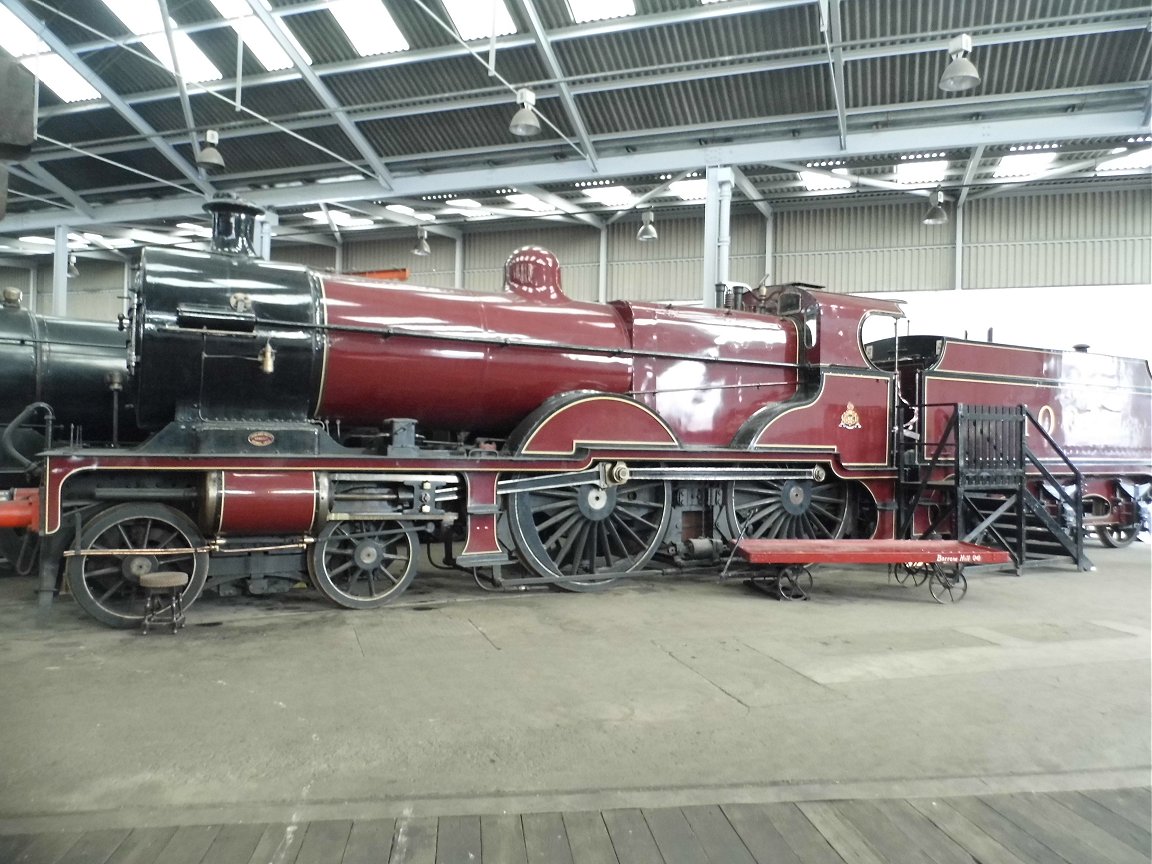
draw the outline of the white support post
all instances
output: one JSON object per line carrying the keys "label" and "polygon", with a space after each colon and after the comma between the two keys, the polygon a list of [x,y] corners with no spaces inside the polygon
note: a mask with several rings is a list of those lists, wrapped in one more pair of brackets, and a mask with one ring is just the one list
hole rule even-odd
{"label": "white support post", "polygon": [[454,255],[454,288],[458,290],[463,290],[464,286],[465,258],[465,245],[464,236],[462,233],[455,238]]}
{"label": "white support post", "polygon": [[271,249],[273,229],[279,225],[279,214],[269,209],[265,211],[258,224],[260,228],[258,247],[258,253],[263,260],[271,260]]}
{"label": "white support post", "polygon": [[709,166],[706,171],[707,193],[705,205],[704,250],[702,286],[702,299],[704,307],[716,307],[716,284],[728,281],[728,274],[730,237],[729,232],[731,196],[733,181],[733,170],[726,166]]}
{"label": "white support post", "polygon": [[607,260],[608,248],[608,227],[605,225],[600,227],[599,247],[597,302],[602,303],[607,303],[607,274],[608,264]]}
{"label": "white support post", "polygon": [[774,226],[775,214],[772,212],[765,216],[765,242],[764,279],[765,284],[769,285],[776,284],[774,269]]}
{"label": "white support post", "polygon": [[964,223],[964,206],[959,202],[955,208],[954,217],[954,270],[953,274],[954,290],[959,291],[963,289],[963,257],[964,245],[963,241]]}
{"label": "white support post", "polygon": [[69,252],[68,247],[68,227],[63,225],[57,225],[54,230],[54,238],[55,242],[53,264],[52,315],[59,317],[67,317],[67,288]]}

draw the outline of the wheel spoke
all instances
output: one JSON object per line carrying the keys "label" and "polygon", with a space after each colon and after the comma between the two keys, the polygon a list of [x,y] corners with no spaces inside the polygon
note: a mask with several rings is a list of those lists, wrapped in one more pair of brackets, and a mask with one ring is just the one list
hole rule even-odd
{"label": "wheel spoke", "polygon": [[610,583],[622,573],[638,569],[650,559],[660,545],[670,517],[670,484],[665,481],[642,481],[605,488],[582,486],[515,494],[509,501],[509,519],[514,541],[522,562],[538,575],[546,578],[567,577],[559,586],[579,591]]}
{"label": "wheel spoke", "polygon": [[121,567],[112,565],[91,570],[85,569],[84,575],[86,579],[90,580],[98,577],[121,572]]}
{"label": "wheel spoke", "polygon": [[415,575],[416,539],[411,529],[394,520],[333,521],[320,533],[310,555],[310,567],[316,587],[333,602],[349,608],[370,608],[389,602],[401,594]]}
{"label": "wheel spoke", "polygon": [[119,589],[127,582],[127,579],[121,578],[116,582],[99,598],[99,602],[103,604]]}
{"label": "wheel spoke", "polygon": [[332,576],[338,575],[352,568],[356,568],[357,566],[355,560],[349,560],[337,567],[329,570],[329,574]]}
{"label": "wheel spoke", "polygon": [[728,530],[733,537],[742,536],[755,539],[834,539],[845,535],[854,511],[851,487],[838,480],[817,483],[795,480],[766,480],[757,482],[742,481],[729,484],[727,491]]}
{"label": "wheel spoke", "polygon": [[182,593],[184,607],[191,606],[202,592],[207,571],[207,553],[195,551],[204,547],[204,541],[195,524],[187,515],[168,504],[114,504],[91,517],[82,527],[77,541],[81,551],[98,555],[78,555],[67,563],[67,577],[78,605],[102,623],[117,627],[138,626],[143,616],[143,592],[126,567],[131,560],[134,572],[156,572],[165,570],[184,573],[189,579]]}

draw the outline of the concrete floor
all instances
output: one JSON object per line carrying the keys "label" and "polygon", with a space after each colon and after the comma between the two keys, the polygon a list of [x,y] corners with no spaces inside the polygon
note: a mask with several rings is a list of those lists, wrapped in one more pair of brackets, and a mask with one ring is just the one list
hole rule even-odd
{"label": "concrete floor", "polygon": [[367,612],[340,611],[305,591],[268,599],[203,600],[194,607],[180,636],[105,630],[64,598],[43,615],[36,608],[31,580],[0,577],[0,831],[101,827],[622,807],[1148,785],[1152,753],[1150,544],[1140,541],[1126,550],[1090,549],[1098,570],[1082,574],[1063,564],[1021,576],[971,571],[968,597],[954,607],[937,605],[926,590],[889,584],[882,569],[818,570],[812,602],[776,602],[740,584],[699,578],[629,583],[600,594],[483,594],[465,576],[419,580],[401,606]]}

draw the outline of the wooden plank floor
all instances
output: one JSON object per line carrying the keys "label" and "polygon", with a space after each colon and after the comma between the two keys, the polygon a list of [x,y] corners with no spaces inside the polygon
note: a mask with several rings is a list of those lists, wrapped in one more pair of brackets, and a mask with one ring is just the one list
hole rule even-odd
{"label": "wooden plank floor", "polygon": [[997,864],[1147,864],[1152,858],[1152,789],[1145,788],[992,795],[971,797],[744,804],[513,815],[422,817],[398,820],[316,821],[311,823],[214,825],[13,835],[0,835],[1,864],[297,864],[699,864]]}

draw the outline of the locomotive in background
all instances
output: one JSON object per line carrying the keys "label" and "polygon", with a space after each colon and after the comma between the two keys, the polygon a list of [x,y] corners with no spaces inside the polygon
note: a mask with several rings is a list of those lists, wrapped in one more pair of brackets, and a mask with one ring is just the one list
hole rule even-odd
{"label": "locomotive in background", "polygon": [[[890,538],[956,530],[941,515],[956,507],[952,462],[938,460],[958,404],[1028,405],[1037,457],[1028,481],[1036,497],[1066,495],[1110,544],[1129,542],[1137,533],[1152,479],[1152,381],[1146,361],[922,337],[861,344],[863,323],[872,316],[903,317],[899,304],[791,285],[730,293],[725,309],[707,310],[618,301],[605,305],[572,301],[562,291],[558,263],[550,253],[530,246],[509,257],[503,294],[483,294],[318,274],[303,267],[257,260],[250,252],[256,207],[214,200],[214,252],[145,249],[125,334],[127,359],[106,370],[102,348],[83,375],[66,379],[86,388],[52,403],[56,423],[83,423],[86,441],[50,449],[33,462],[39,485],[14,491],[0,506],[0,525],[20,525],[43,536],[41,597],[51,597],[62,558],[72,592],[84,610],[111,626],[135,626],[143,615],[139,576],[178,569],[189,576],[185,606],[210,583],[223,592],[240,582],[257,593],[306,567],[316,588],[350,609],[378,606],[399,596],[415,576],[420,543],[444,543],[446,561],[496,588],[546,584],[571,590],[596,589],[659,560],[681,565],[717,560],[732,539]],[[1057,496],[1048,503],[1058,522],[1065,506]]]}

